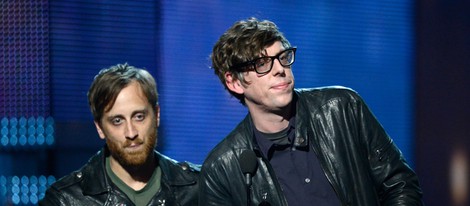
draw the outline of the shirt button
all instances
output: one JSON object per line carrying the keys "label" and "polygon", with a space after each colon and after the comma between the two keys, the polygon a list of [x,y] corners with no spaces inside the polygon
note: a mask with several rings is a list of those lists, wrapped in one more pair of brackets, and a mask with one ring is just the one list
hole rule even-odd
{"label": "shirt button", "polygon": [[308,183],[310,182],[310,178],[305,178],[305,182]]}

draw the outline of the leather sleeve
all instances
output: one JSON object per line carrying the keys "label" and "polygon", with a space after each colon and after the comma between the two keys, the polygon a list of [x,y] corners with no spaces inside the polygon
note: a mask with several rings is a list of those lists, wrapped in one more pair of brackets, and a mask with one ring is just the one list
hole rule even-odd
{"label": "leather sleeve", "polygon": [[417,176],[413,170],[409,167],[400,151],[361,98],[357,96],[355,108],[357,113],[355,117],[359,118],[359,135],[362,139],[367,147],[371,172],[376,183],[378,190],[379,199],[382,205],[422,205],[422,192],[420,188]]}
{"label": "leather sleeve", "polygon": [[209,161],[208,160],[209,164],[203,164],[200,176],[201,180],[201,184],[199,189],[200,193],[199,198],[199,205],[211,206],[212,205],[226,205],[228,206],[233,204],[232,196],[228,190],[225,186],[230,185],[230,184],[224,174],[223,170],[223,166],[217,163],[217,161]]}

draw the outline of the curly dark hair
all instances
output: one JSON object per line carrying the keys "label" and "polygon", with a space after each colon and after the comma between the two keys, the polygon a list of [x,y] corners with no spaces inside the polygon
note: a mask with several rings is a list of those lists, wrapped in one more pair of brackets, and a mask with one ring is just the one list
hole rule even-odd
{"label": "curly dark hair", "polygon": [[232,69],[233,66],[253,59],[262,55],[266,48],[274,44],[275,42],[280,41],[284,48],[288,48],[291,46],[289,42],[274,23],[268,20],[263,20],[261,21],[253,17],[246,19],[234,23],[219,39],[214,46],[210,57],[212,61],[212,68],[226,89],[244,105],[245,105],[244,95],[235,93],[228,89],[225,83],[225,72],[232,72],[234,78],[239,80],[245,84],[250,84],[244,80],[244,72],[238,72]]}

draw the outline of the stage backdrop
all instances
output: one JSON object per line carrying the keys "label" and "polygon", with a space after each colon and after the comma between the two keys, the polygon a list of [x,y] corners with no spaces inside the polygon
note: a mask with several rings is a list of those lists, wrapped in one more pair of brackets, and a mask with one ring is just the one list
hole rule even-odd
{"label": "stage backdrop", "polygon": [[166,154],[179,159],[186,159],[200,163],[209,150],[227,134],[246,114],[246,109],[227,93],[210,68],[210,62],[208,58],[214,44],[222,33],[236,21],[252,16],[276,22],[292,44],[298,48],[293,70],[296,80],[296,87],[311,87],[331,85],[341,85],[353,88],[362,95],[383,125],[413,166],[414,135],[413,130],[413,68],[414,64],[413,3],[409,1],[366,1],[354,2],[318,1],[271,1],[265,0],[253,2],[197,1],[192,2],[170,1],[161,1],[161,25],[159,54],[161,61],[156,69],[160,83],[163,135],[161,143]]}
{"label": "stage backdrop", "polygon": [[[296,87],[309,87],[339,85],[353,88],[362,95],[380,121],[409,161],[414,167],[414,121],[413,116],[414,58],[414,10],[412,1],[280,1],[263,0],[257,1],[167,1],[87,0],[76,1],[68,0],[48,0],[29,2],[3,0],[1,4],[1,51],[2,64],[0,80],[1,120],[1,152],[0,161],[4,163],[0,169],[0,204],[4,201],[15,204],[35,204],[42,196],[46,186],[58,178],[79,168],[104,144],[96,133],[87,104],[86,93],[93,78],[100,69],[125,62],[135,66],[147,68],[157,79],[160,96],[161,122],[158,150],[176,159],[202,163],[208,152],[245,117],[247,110],[228,94],[210,68],[209,56],[213,45],[221,34],[237,20],[255,17],[274,21],[298,50],[293,72],[296,78]],[[18,187],[41,186],[36,193]]]}
{"label": "stage backdrop", "polygon": [[[298,47],[297,59],[293,67],[297,87],[311,87],[333,85],[341,85],[352,88],[361,94],[412,165],[414,144],[413,123],[413,68],[414,64],[413,13],[413,3],[408,1],[340,2],[323,1],[307,2],[263,1],[252,2],[244,1],[231,2],[219,1],[96,1],[79,2],[51,1],[51,34],[52,109],[57,127],[57,149],[76,158],[85,151],[89,156],[103,144],[96,135],[86,101],[86,92],[93,77],[100,69],[114,64],[127,62],[132,65],[149,69],[157,77],[161,107],[161,124],[158,150],[176,159],[202,163],[209,150],[235,127],[246,114],[246,109],[227,93],[210,68],[209,56],[213,45],[221,34],[237,20],[253,17],[275,21],[292,44]],[[57,162],[64,162],[69,156],[56,157]],[[72,169],[60,167],[60,175]],[[80,158],[81,165],[86,159]]]}

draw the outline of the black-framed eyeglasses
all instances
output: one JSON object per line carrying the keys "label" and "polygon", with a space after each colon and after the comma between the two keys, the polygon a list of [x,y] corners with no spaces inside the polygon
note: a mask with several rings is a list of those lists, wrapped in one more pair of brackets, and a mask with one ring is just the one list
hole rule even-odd
{"label": "black-framed eyeglasses", "polygon": [[230,69],[242,72],[245,71],[254,71],[259,74],[265,74],[271,71],[272,69],[274,60],[277,59],[282,66],[286,67],[290,66],[294,63],[295,59],[296,46],[285,50],[281,52],[274,56],[265,56],[257,58],[253,60],[238,64],[231,67]]}

